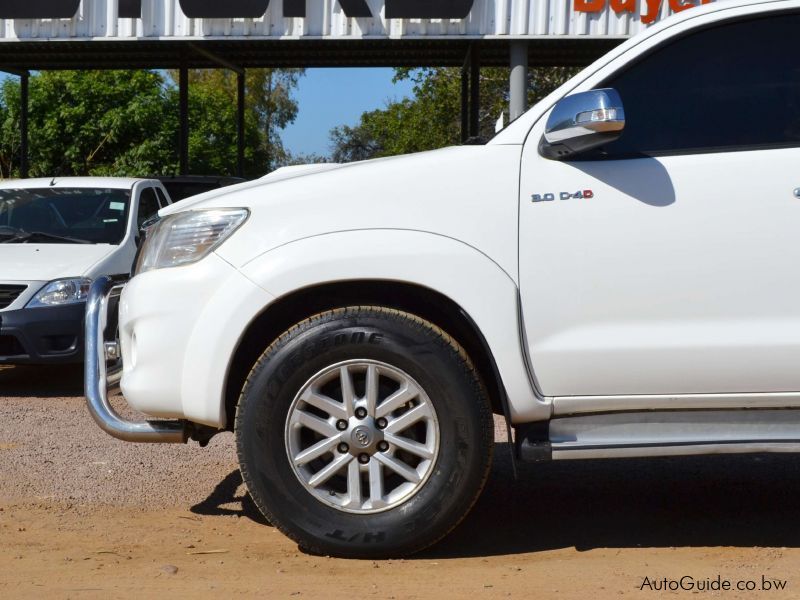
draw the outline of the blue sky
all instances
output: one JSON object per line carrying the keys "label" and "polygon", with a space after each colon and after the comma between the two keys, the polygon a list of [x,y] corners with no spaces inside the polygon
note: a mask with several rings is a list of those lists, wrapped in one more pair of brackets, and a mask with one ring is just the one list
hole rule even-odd
{"label": "blue sky", "polygon": [[[300,79],[295,95],[299,103],[298,119],[281,133],[285,146],[294,154],[315,154],[327,156],[330,152],[329,132],[332,128],[343,124],[355,125],[363,112],[384,107],[388,101],[413,96],[412,85],[407,81],[392,83],[394,70],[389,68],[320,68],[306,70],[306,75]],[[9,75],[0,72],[0,82]]]}
{"label": "blue sky", "polygon": [[305,77],[301,78],[295,96],[299,103],[299,111],[297,121],[285,129],[282,134],[285,147],[293,153],[329,155],[330,149],[329,133],[332,128],[342,124],[355,125],[363,112],[384,107],[387,101],[413,96],[411,84],[407,81],[396,83],[391,82],[395,70],[387,68],[322,68],[307,70]]}

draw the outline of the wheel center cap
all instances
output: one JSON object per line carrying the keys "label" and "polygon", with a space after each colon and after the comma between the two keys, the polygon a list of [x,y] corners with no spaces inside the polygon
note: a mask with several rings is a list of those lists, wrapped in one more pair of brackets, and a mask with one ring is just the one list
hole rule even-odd
{"label": "wheel center cap", "polygon": [[365,449],[371,446],[373,442],[373,435],[369,427],[365,426],[360,426],[353,429],[351,436],[352,443],[356,448]]}

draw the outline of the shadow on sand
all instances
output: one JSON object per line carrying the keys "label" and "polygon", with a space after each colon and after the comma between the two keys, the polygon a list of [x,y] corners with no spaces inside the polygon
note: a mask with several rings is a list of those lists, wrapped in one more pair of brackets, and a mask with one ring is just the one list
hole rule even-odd
{"label": "shadow on sand", "polygon": [[[240,472],[236,470],[225,477],[205,500],[191,507],[190,511],[198,515],[215,516],[233,516],[246,517],[265,526],[270,524],[260,513],[250,496],[244,488]],[[237,494],[241,487],[241,493]]]}
{"label": "shadow on sand", "polygon": [[[581,552],[595,548],[752,546],[795,547],[800,540],[800,460],[792,455],[720,456],[592,461],[572,461],[518,465],[519,480],[514,482],[507,444],[497,444],[490,481],[480,499],[463,523],[441,543],[417,556],[424,558],[484,557],[574,547]],[[267,524],[242,486],[240,472],[234,471],[221,481],[208,498],[190,510],[201,515],[238,515]]]}
{"label": "shadow on sand", "polygon": [[800,459],[791,455],[743,455],[585,461],[560,461],[534,465],[519,465],[519,481],[514,482],[507,450],[498,444],[493,471],[487,488],[471,513],[454,533],[422,556],[457,557],[501,555],[573,547],[580,551],[596,548],[739,546],[798,546],[800,538]]}
{"label": "shadow on sand", "polygon": [[0,366],[0,397],[13,397],[30,398],[34,397],[49,398],[84,396],[84,390],[83,366],[79,364],[49,366],[40,365],[22,366]]}

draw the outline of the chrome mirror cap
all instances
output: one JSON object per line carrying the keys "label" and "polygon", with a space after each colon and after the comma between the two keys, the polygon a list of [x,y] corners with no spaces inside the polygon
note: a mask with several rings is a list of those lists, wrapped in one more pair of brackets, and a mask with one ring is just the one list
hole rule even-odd
{"label": "chrome mirror cap", "polygon": [[615,140],[622,134],[625,126],[625,114],[621,98],[614,89],[608,88],[583,92],[568,96],[557,103],[549,116],[540,148],[541,154],[547,158],[562,160]]}

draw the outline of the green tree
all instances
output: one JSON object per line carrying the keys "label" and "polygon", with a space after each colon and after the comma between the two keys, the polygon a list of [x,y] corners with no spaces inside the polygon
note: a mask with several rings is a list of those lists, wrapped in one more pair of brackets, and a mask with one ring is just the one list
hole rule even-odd
{"label": "green tree", "polygon": [[[178,173],[178,91],[170,75],[160,71],[65,71],[36,73],[30,78],[29,171],[31,176],[107,175],[126,176],[168,175]],[[190,104],[190,171],[199,174],[232,175],[237,171],[236,77],[228,71],[191,71]],[[245,171],[248,176],[258,176],[292,160],[280,141],[280,131],[297,117],[298,107],[292,94],[303,71],[254,70],[248,72],[245,123]],[[8,78],[0,86],[0,177],[18,176],[20,151],[20,85],[16,78]]]}
{"label": "green tree", "polygon": [[[337,163],[428,150],[461,143],[461,73],[459,68],[432,68],[410,69],[404,68],[395,70],[395,81],[410,80],[413,84],[414,97],[388,103],[386,108],[364,113],[355,126],[341,126],[331,130],[332,158]],[[483,68],[480,75],[481,101],[479,113],[481,137],[492,137],[497,119],[506,111],[508,103],[508,70],[499,68]],[[532,68],[529,79],[528,100],[533,103],[544,97],[575,73],[575,68]]]}
{"label": "green tree", "polygon": [[19,123],[20,91],[19,82],[7,77],[0,86],[0,179],[11,177],[18,173],[21,142]]}
{"label": "green tree", "polygon": [[[189,76],[190,131],[189,140],[190,170],[195,173],[208,174],[235,174],[237,164],[237,78],[235,73],[225,70],[191,70]],[[304,71],[300,69],[251,69],[246,72],[245,123],[245,175],[252,177],[261,175],[292,161],[280,139],[280,131],[297,118],[298,106],[293,94]],[[178,90],[172,85],[169,98],[177,105]],[[171,72],[174,82],[178,73]]]}
{"label": "green tree", "polygon": [[299,108],[292,94],[305,70],[297,69],[258,69],[248,74],[248,95],[252,108],[257,118],[260,130],[263,134],[262,146],[266,154],[266,164],[268,172],[279,166],[292,162],[291,157],[283,145],[279,133],[283,129],[297,118]]}
{"label": "green tree", "polygon": [[[29,129],[30,133],[30,171],[32,176],[69,175],[119,175],[157,173],[169,170],[174,162],[173,138],[174,124],[170,122],[163,92],[163,79],[158,73],[147,71],[103,71],[83,72],[62,71],[40,73],[31,77]],[[19,123],[19,81],[8,78],[0,90],[0,114],[2,133],[0,144],[0,166],[3,177],[17,174],[20,144]]]}

